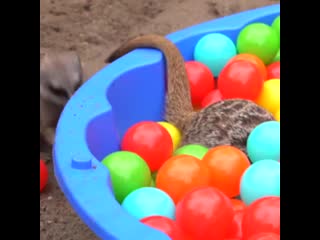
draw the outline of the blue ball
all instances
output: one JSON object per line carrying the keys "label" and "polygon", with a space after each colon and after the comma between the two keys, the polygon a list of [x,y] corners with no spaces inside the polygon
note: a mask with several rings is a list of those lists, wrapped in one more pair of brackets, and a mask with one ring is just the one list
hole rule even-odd
{"label": "blue ball", "polygon": [[260,160],[267,159],[278,161],[280,158],[280,122],[276,121],[268,121],[262,123],[255,127],[249,135],[247,141],[247,152],[249,157],[252,162],[255,162]]}
{"label": "blue ball", "polygon": [[246,170],[242,176],[240,183],[240,195],[242,200],[246,205],[250,205],[254,201],[260,198],[268,196],[280,196],[280,163],[276,161],[272,160],[261,160],[254,163],[248,168]]}
{"label": "blue ball", "polygon": [[235,45],[231,39],[225,35],[218,33],[211,33],[213,34],[208,34],[201,38],[197,43],[194,50],[194,60],[202,63],[206,65],[210,69],[214,76],[218,76],[228,61],[237,54],[237,50]]}
{"label": "blue ball", "polygon": [[168,194],[161,190],[153,187],[142,187],[132,192],[126,196],[122,203],[122,206],[127,212],[140,220],[146,217],[157,215],[158,216],[162,216],[167,217],[174,220],[175,218],[175,205],[173,201]]}

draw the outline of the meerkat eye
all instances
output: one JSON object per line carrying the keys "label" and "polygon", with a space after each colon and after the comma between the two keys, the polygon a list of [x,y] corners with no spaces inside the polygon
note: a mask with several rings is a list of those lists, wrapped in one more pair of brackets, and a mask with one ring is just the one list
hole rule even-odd
{"label": "meerkat eye", "polygon": [[50,85],[48,87],[49,89],[54,95],[65,98],[68,98],[68,94],[65,90],[60,88],[56,88]]}

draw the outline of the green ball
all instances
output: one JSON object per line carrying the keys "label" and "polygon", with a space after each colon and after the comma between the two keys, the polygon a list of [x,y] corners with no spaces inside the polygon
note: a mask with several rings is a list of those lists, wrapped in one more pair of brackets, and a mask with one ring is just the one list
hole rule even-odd
{"label": "green ball", "polygon": [[128,194],[135,190],[139,188],[151,186],[150,185],[152,179],[150,170],[146,162],[138,155],[132,152],[124,151],[117,151],[107,156],[102,160],[102,164],[106,166],[110,173],[113,190],[115,197],[120,204]]}
{"label": "green ball", "polygon": [[278,33],[279,39],[280,37],[280,15],[276,18],[275,19],[272,24],[272,28]]}
{"label": "green ball", "polygon": [[175,156],[184,154],[193,156],[201,160],[207,152],[208,150],[209,149],[201,145],[197,144],[190,144],[181,147],[176,150],[173,155]]}
{"label": "green ball", "polygon": [[270,26],[266,24],[262,23],[255,23],[247,25],[245,28],[243,28],[238,36],[237,41],[237,48],[239,53],[246,53],[253,54],[260,58],[266,65],[271,63],[276,55],[280,47],[280,40],[278,35],[276,31]]}
{"label": "green ball", "polygon": [[274,62],[280,61],[280,48],[276,56],[273,61]]}

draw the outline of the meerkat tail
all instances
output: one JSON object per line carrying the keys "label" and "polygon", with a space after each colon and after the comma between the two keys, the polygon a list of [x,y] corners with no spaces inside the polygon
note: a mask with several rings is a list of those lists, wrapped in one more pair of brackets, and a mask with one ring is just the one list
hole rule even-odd
{"label": "meerkat tail", "polygon": [[151,34],[137,37],[129,41],[113,52],[106,60],[106,62],[111,62],[133,50],[137,48],[154,48],[162,51],[166,59],[167,73],[167,85],[166,108],[166,120],[182,130],[187,119],[194,112],[191,100],[190,88],[184,60],[178,48],[168,39],[162,36]]}

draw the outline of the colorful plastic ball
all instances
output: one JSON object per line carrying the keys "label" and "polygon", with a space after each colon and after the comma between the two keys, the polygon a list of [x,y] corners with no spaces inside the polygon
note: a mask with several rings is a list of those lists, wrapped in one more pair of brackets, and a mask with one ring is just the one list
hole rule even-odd
{"label": "colorful plastic ball", "polygon": [[267,66],[267,80],[274,79],[280,79],[280,61],[275,61],[277,62],[274,62]]}
{"label": "colorful plastic ball", "polygon": [[121,205],[128,213],[140,220],[147,217],[152,216],[162,216],[167,217],[174,220],[175,218],[175,205],[173,201],[168,194],[160,189],[152,187],[144,187],[135,190],[128,195],[123,201]]}
{"label": "colorful plastic ball", "polygon": [[218,188],[220,190],[229,197],[234,197],[240,194],[240,180],[242,175],[245,171],[250,165],[250,162],[245,153],[235,147],[226,145],[221,145],[210,149],[203,158],[202,161],[208,168],[210,172],[210,186]]}
{"label": "colorful plastic ball", "polygon": [[240,194],[243,201],[247,206],[258,199],[268,196],[280,196],[280,164],[278,161],[270,160],[260,160],[260,161],[253,163],[244,173],[241,179],[240,188]]}
{"label": "colorful plastic ball", "polygon": [[230,238],[241,239],[242,237],[242,221],[244,213],[244,210],[235,210],[233,220],[230,227],[227,232],[227,237],[225,238],[230,239]]}
{"label": "colorful plastic ball", "polygon": [[278,120],[280,123],[280,109],[279,109],[275,112],[274,116],[277,122]]}
{"label": "colorful plastic ball", "polygon": [[280,240],[280,234],[278,234],[270,232],[261,232],[263,233],[258,233],[251,236],[248,240]]}
{"label": "colorful plastic ball", "polygon": [[254,202],[244,210],[244,213],[242,221],[242,227],[243,239],[248,239],[254,235],[260,233],[264,232],[268,233],[271,232],[276,234],[280,234],[280,197],[266,197],[258,200]]}
{"label": "colorful plastic ball", "polygon": [[212,187],[201,187],[187,193],[177,205],[176,210],[176,219],[177,223],[182,229],[185,232],[195,240],[207,239],[224,240],[228,230],[233,221],[234,213],[230,199],[225,196],[220,190]]}
{"label": "colorful plastic ball", "polygon": [[208,186],[210,178],[208,169],[198,158],[188,155],[178,155],[172,157],[165,162],[161,167],[158,172],[156,180],[156,187],[168,193],[175,203],[178,203],[180,199],[182,199],[185,194],[194,189],[200,187],[204,186]]}
{"label": "colorful plastic ball", "polygon": [[214,90],[215,86],[215,82],[214,77],[209,68],[204,64],[200,62],[194,61],[187,61],[185,64],[186,70],[190,85],[191,97],[192,103],[194,107],[199,107],[201,104],[202,99],[211,91]]}
{"label": "colorful plastic ball", "polygon": [[231,58],[237,54],[236,46],[231,39],[227,36],[223,34],[219,33],[212,33],[204,36],[198,41],[195,47],[194,52],[194,59],[208,66],[214,76],[219,76],[222,69],[225,65]]}
{"label": "colorful plastic ball", "polygon": [[279,16],[275,18],[271,26],[272,26],[272,27],[277,33],[280,39],[280,16]]}
{"label": "colorful plastic ball", "polygon": [[173,142],[170,135],[166,129],[162,126],[156,122],[148,121],[144,121],[135,124],[129,128],[122,139],[121,150],[134,152],[144,159],[147,163],[149,167],[152,172],[158,170],[163,163],[172,155],[173,149]]}
{"label": "colorful plastic ball", "polygon": [[250,53],[255,55],[261,59],[266,65],[271,63],[275,57],[280,47],[280,40],[277,32],[270,26],[266,24],[262,23],[252,23],[243,28],[239,34],[237,40],[237,48],[239,53]]}
{"label": "colorful plastic ball", "polygon": [[220,75],[218,79],[218,87],[224,99],[239,98],[251,100],[255,100],[260,94],[262,90],[263,86],[264,80],[263,76],[260,71],[256,65],[246,60],[237,60],[231,62],[222,70]]}
{"label": "colorful plastic ball", "polygon": [[102,164],[107,167],[110,173],[113,191],[116,199],[121,203],[126,196],[131,192],[139,188],[143,187],[150,186],[152,178],[150,170],[146,162],[138,155],[132,152],[124,151],[118,151],[108,155],[102,160]]}
{"label": "colorful plastic ball", "polygon": [[185,235],[181,229],[179,227],[176,222],[169,218],[162,216],[149,216],[151,217],[147,217],[140,220],[144,224],[163,232],[169,236],[172,240],[186,240]]}
{"label": "colorful plastic ball", "polygon": [[260,160],[269,159],[277,161],[280,157],[280,122],[276,121],[268,121],[260,124],[255,127],[250,133],[247,140],[247,152],[248,156],[252,162],[256,162]]}
{"label": "colorful plastic ball", "polygon": [[175,156],[179,155],[183,155],[184,154],[193,156],[199,159],[200,160],[202,159],[204,155],[208,152],[208,148],[205,147],[201,145],[197,144],[187,144],[189,145],[185,145],[176,150],[173,155]]}
{"label": "colorful plastic ball", "polygon": [[246,206],[243,201],[239,199],[234,198],[230,200],[232,201],[231,202],[233,206],[234,211],[243,210],[244,210],[244,209]]}
{"label": "colorful plastic ball", "polygon": [[263,76],[264,80],[268,79],[267,78],[267,71],[266,66],[262,60],[260,59],[255,55],[247,53],[241,53],[243,54],[239,54],[232,58],[227,64],[231,63],[233,61],[241,60],[245,60],[250,62],[254,64],[259,70]]}
{"label": "colorful plastic ball", "polygon": [[40,159],[40,191],[41,193],[47,184],[48,180],[48,170],[46,165],[44,161]]}
{"label": "colorful plastic ball", "polygon": [[157,122],[161,125],[167,130],[171,137],[173,142],[173,151],[175,151],[180,144],[181,140],[181,132],[177,127],[172,124],[168,122],[160,121],[162,122]]}
{"label": "colorful plastic ball", "polygon": [[271,79],[269,80],[264,82],[263,88],[259,96],[256,100],[256,103],[270,112],[274,115],[276,112],[280,107],[280,79]]}
{"label": "colorful plastic ball", "polygon": [[212,91],[207,94],[203,99],[201,103],[201,107],[199,108],[204,108],[212,104],[220,101],[223,100],[223,97],[219,89],[216,89]]}

